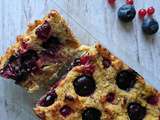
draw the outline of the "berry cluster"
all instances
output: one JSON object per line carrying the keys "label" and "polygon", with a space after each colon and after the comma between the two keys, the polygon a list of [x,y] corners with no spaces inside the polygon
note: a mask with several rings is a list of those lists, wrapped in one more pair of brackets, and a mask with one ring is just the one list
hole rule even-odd
{"label": "berry cluster", "polygon": [[138,13],[140,18],[144,18],[147,13],[149,17],[150,16],[154,14],[155,12],[155,11],[154,7],[150,7],[146,10],[147,9],[140,9]]}
{"label": "berry cluster", "polygon": [[[138,11],[139,18],[143,20],[142,27],[142,31],[146,34],[150,35],[154,34],[158,31],[159,27],[159,25],[157,21],[153,18],[152,19],[152,15],[155,13],[155,9],[154,7],[150,7],[146,9],[143,9],[143,8]],[[120,21],[125,22],[127,23],[132,21],[135,18],[136,14],[136,10],[133,4],[134,4],[134,1],[132,0],[126,0],[126,4],[125,4],[119,8],[118,13],[118,17]],[[110,5],[114,5],[116,1],[117,0],[108,0],[108,2]],[[148,16],[146,19],[145,16],[148,15]]]}

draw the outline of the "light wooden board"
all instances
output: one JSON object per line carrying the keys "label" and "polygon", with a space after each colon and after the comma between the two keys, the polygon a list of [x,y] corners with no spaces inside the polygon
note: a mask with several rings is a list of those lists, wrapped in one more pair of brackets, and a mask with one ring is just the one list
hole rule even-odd
{"label": "light wooden board", "polygon": [[[62,12],[65,18],[69,23],[76,34],[82,41],[84,43],[88,43],[91,39],[85,32],[80,30],[77,26],[73,20],[70,20],[69,16],[64,14],[64,12],[73,15],[82,26],[100,39],[102,40],[101,42],[112,48],[112,49],[117,55],[121,54],[120,48],[128,54],[131,59],[134,59],[135,63],[139,63],[143,65],[147,69],[159,77],[160,71],[160,63],[159,65],[160,57],[160,30],[156,35],[147,37],[142,34],[141,29],[141,21],[136,17],[132,23],[125,25],[119,22],[117,18],[117,9],[122,5],[123,5],[125,0],[117,0],[116,7],[114,8],[107,4],[105,0],[56,0],[59,6],[64,9],[64,11],[58,7],[52,0],[0,0],[0,56],[4,53],[7,47],[14,43],[16,36],[24,32],[28,23],[40,18],[44,16],[49,10],[53,9],[57,9]],[[33,116],[30,102],[32,99],[19,87],[13,84],[13,82],[0,80],[0,120],[37,120]],[[160,23],[160,9],[159,11],[160,0],[135,0],[135,5],[136,9],[146,8],[153,5],[156,9],[156,13],[154,16]]]}

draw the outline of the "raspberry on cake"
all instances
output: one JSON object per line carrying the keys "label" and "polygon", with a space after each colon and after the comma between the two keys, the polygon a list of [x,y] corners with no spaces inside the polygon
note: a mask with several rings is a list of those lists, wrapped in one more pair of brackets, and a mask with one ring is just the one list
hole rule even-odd
{"label": "raspberry on cake", "polygon": [[40,119],[45,120],[159,120],[160,112],[159,92],[155,89],[145,83],[143,78],[139,74],[129,67],[103,47],[99,44],[91,47],[82,46],[78,49],[84,53],[80,58],[76,58],[71,65],[71,67],[65,77],[65,78],[59,81],[56,87],[51,88],[37,103],[36,107],[34,109],[35,112]]}
{"label": "raspberry on cake", "polygon": [[30,92],[32,92],[37,89],[43,84],[49,80],[53,74],[56,74],[62,65],[66,63],[69,58],[72,57],[76,50],[79,46],[79,43],[74,36],[63,18],[57,11],[53,10],[47,16],[40,20],[36,20],[34,24],[30,24],[26,33],[22,35],[17,37],[17,40],[15,44],[9,48],[4,56],[0,57],[0,75],[6,78],[12,79],[15,80],[15,83],[19,84],[24,87]]}

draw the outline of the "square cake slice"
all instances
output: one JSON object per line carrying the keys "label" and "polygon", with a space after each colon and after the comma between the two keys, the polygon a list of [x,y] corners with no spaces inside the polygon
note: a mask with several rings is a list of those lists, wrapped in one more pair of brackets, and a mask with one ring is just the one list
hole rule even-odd
{"label": "square cake slice", "polygon": [[102,45],[96,44],[98,45],[90,47],[84,46],[80,46],[80,51],[83,51],[84,53],[72,63],[70,69],[64,78],[60,80],[38,101],[36,106],[34,110],[41,120],[159,120],[160,112],[160,104],[159,99],[160,95],[158,91],[149,85],[145,84],[143,77],[136,72],[112,54],[106,49],[101,46]]}
{"label": "square cake slice", "polygon": [[40,84],[45,84],[51,77],[53,74],[57,74],[62,65],[66,63],[74,54],[79,46],[79,42],[78,42],[65,21],[63,18],[57,11],[53,10],[46,16],[42,19],[40,20],[36,20],[34,24],[29,24],[27,32],[22,35],[18,36],[15,44],[9,48],[8,48],[6,53],[4,56],[0,57],[0,75],[6,78],[12,79],[15,80],[15,84],[19,84],[25,88],[30,92],[32,92],[38,89],[42,85]]}

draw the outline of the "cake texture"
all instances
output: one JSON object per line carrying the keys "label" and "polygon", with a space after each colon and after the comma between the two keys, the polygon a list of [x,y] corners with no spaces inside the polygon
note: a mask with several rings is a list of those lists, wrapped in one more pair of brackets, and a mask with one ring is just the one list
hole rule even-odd
{"label": "cake texture", "polygon": [[67,74],[60,80],[39,100],[34,110],[38,117],[43,120],[159,120],[160,112],[159,92],[155,89],[149,85],[145,83],[143,78],[136,72],[127,65],[108,51],[99,44],[95,44],[97,45],[90,47],[86,46],[82,46],[78,49],[83,53],[80,57],[75,59],[72,63]]}
{"label": "cake texture", "polygon": [[41,85],[46,83],[54,74],[56,75],[63,64],[65,64],[74,54],[79,46],[79,43],[74,36],[71,31],[67,24],[63,18],[57,11],[53,10],[50,13],[42,19],[40,20],[36,20],[35,23],[29,25],[27,31],[22,35],[18,36],[15,44],[14,44],[9,48],[8,48],[6,53],[4,56],[0,57],[0,75],[6,78],[12,79],[15,80],[15,83],[20,85],[27,89],[29,91],[27,92],[32,92],[38,89]]}

